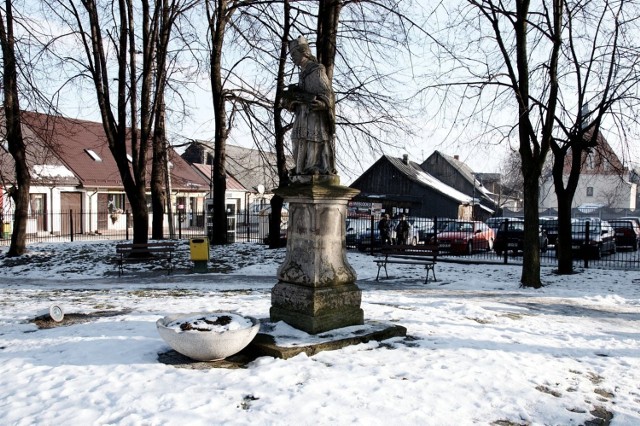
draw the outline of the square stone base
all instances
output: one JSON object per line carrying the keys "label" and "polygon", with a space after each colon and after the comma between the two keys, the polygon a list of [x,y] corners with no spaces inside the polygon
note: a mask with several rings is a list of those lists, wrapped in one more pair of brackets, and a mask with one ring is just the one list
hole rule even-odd
{"label": "square stone base", "polygon": [[360,308],[361,298],[361,290],[354,284],[348,284],[339,286],[321,287],[309,287],[293,283],[279,282],[272,290],[272,306],[270,310],[270,318],[271,322],[283,321],[296,328],[311,334],[316,334],[335,329],[350,326],[364,324],[364,311]]}

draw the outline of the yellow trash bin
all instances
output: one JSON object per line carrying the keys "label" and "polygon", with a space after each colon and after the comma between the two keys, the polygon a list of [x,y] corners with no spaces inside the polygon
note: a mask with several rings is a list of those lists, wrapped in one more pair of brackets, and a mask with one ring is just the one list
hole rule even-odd
{"label": "yellow trash bin", "polygon": [[191,259],[194,263],[193,267],[193,271],[197,273],[208,273],[209,249],[209,241],[207,237],[197,237],[190,239],[190,253]]}
{"label": "yellow trash bin", "polygon": [[207,237],[197,237],[190,239],[190,253],[192,261],[209,261],[209,242]]}
{"label": "yellow trash bin", "polygon": [[11,236],[11,226],[12,226],[11,222],[6,222],[2,224],[2,237],[5,239],[9,239]]}

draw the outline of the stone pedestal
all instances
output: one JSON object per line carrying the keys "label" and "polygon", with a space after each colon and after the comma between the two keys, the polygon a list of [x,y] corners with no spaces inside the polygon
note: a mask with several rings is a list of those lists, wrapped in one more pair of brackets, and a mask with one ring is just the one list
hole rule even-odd
{"label": "stone pedestal", "polygon": [[330,330],[364,323],[364,314],[360,307],[362,291],[355,285],[356,273],[346,259],[345,224],[348,201],[360,191],[342,186],[337,176],[302,176],[289,187],[275,191],[289,203],[289,215],[286,258],[278,270],[278,282],[272,290],[272,304],[270,315],[272,322],[283,320],[292,326],[311,334],[316,334]]}

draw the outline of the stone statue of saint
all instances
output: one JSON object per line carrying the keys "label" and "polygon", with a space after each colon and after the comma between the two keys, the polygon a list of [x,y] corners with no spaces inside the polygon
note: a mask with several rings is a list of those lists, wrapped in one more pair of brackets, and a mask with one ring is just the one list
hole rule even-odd
{"label": "stone statue of saint", "polygon": [[283,95],[282,106],[296,114],[291,134],[293,153],[296,163],[293,175],[335,175],[335,118],[334,114],[335,102],[334,94],[324,66],[312,55],[307,40],[301,36],[289,43],[289,52],[293,63],[300,68],[298,84],[290,85]]}

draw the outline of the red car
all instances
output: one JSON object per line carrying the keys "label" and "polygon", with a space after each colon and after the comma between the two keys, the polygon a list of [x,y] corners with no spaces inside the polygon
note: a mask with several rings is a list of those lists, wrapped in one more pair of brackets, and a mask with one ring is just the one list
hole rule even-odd
{"label": "red car", "polygon": [[480,250],[491,250],[493,247],[493,242],[495,238],[494,232],[489,226],[482,222],[478,221],[467,221],[460,220],[449,223],[442,232],[437,235],[438,246],[441,251],[448,251],[452,253],[465,254],[471,254],[475,251]]}

